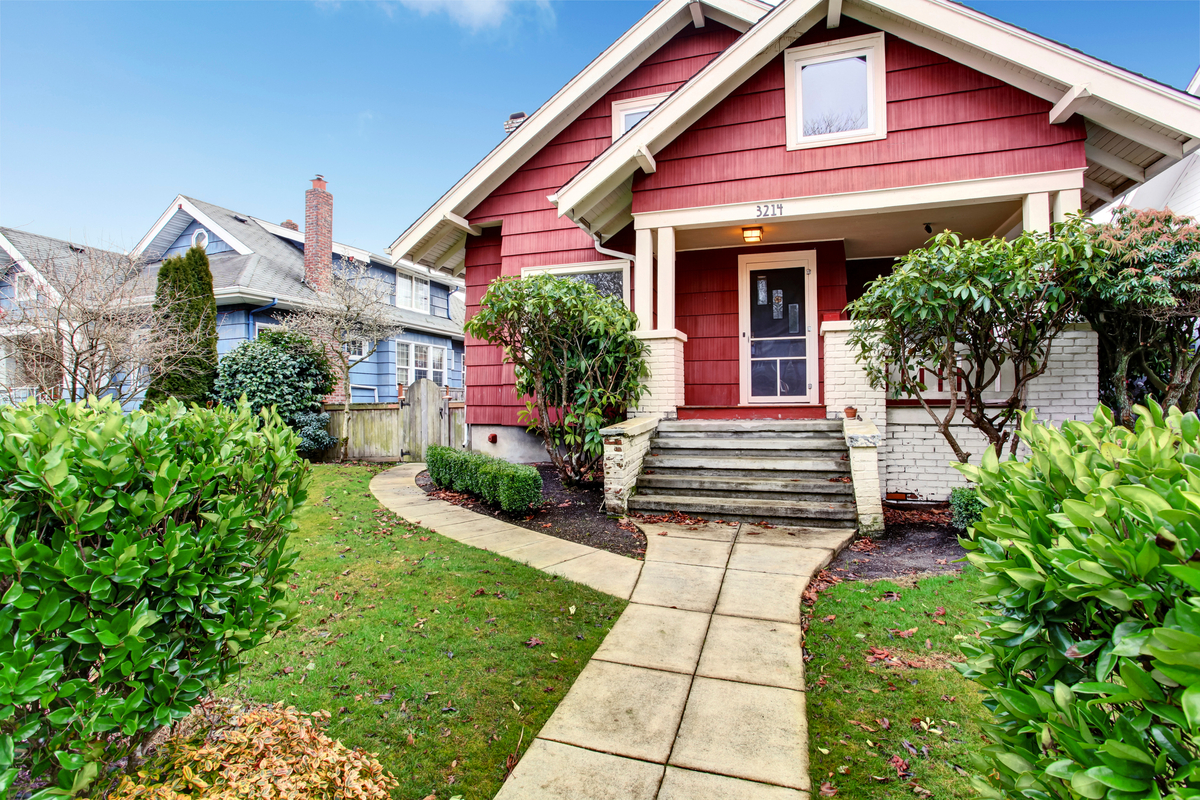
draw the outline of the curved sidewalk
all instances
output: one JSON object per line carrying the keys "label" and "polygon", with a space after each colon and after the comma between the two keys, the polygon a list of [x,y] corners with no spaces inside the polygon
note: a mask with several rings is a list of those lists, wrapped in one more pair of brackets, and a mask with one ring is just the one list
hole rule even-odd
{"label": "curved sidewalk", "polygon": [[[416,463],[391,469],[372,480],[371,489],[393,512],[443,534],[538,566],[549,558],[560,559],[543,568],[631,600],[628,606],[537,736],[495,800],[809,800],[808,751],[800,602],[811,577],[854,537],[853,531],[710,523],[694,526],[638,523],[648,538],[645,563],[544,536],[428,498],[412,479],[424,466]],[[575,578],[569,569],[590,579]]]}
{"label": "curved sidewalk", "polygon": [[385,507],[407,520],[452,539],[496,553],[624,599],[629,599],[642,567],[642,562],[594,548],[536,532],[492,518],[428,496],[415,482],[415,476],[426,469],[423,463],[401,464],[377,475],[370,482],[370,490]]}

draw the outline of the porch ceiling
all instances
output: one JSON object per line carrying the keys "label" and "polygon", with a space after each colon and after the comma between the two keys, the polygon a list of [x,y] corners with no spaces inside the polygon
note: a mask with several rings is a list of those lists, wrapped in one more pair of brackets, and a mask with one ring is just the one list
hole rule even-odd
{"label": "porch ceiling", "polygon": [[[1020,221],[1021,203],[1018,199],[997,202],[806,220],[773,223],[754,220],[763,227],[763,245],[844,239],[847,259],[902,255],[923,245],[929,237],[924,228],[927,222],[935,233],[947,229],[961,233],[970,238],[981,238],[1005,234]],[[740,225],[698,229],[680,229],[676,231],[676,249],[681,251],[744,246]]]}

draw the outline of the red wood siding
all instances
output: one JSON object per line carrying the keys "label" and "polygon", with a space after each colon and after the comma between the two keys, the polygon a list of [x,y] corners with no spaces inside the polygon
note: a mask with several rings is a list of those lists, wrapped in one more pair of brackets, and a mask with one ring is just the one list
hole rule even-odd
{"label": "red wood siding", "polygon": [[[786,149],[783,54],[769,63],[656,156],[657,172],[634,179],[634,213],[718,204],[857,191],[1085,167],[1084,129],[1079,117],[1064,125],[1049,125],[1050,103],[890,34],[885,38],[887,77],[887,137],[881,140],[792,151]],[[846,17],[834,32],[820,26],[794,43],[800,45],[865,34],[876,30]]]}
{"label": "red wood siding", "polygon": [[[519,275],[523,267],[606,260],[594,248],[592,240],[568,220],[558,218],[556,209],[546,199],[612,143],[611,105],[614,101],[673,91],[737,39],[738,32],[709,20],[704,28],[687,27],[660,48],[543,148],[467,216],[473,224],[501,222],[500,228],[487,228],[482,237],[469,237],[466,252],[466,317],[474,316],[488,284],[501,275]],[[467,364],[467,424],[519,425],[517,417],[525,402],[515,394],[512,366],[504,365],[501,350],[467,336],[466,342]],[[633,251],[632,236],[618,235],[608,245],[623,251]]]}
{"label": "red wood siding", "polygon": [[[739,373],[738,256],[742,254],[807,250],[817,250],[817,296],[818,319],[823,319],[825,314],[840,314],[846,304],[846,275],[844,246],[841,241],[679,252],[676,258],[676,327],[689,337],[684,346],[685,405],[695,407],[737,406],[739,402]],[[818,337],[818,396],[823,402],[823,343]]]}

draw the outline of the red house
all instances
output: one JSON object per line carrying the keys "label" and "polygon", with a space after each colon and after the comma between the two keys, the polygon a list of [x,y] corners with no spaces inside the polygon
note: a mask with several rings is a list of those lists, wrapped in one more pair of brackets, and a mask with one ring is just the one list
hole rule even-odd
{"label": "red house", "polygon": [[[883,490],[939,496],[958,478],[921,419],[866,386],[845,358],[844,307],[897,256],[923,244],[932,230],[952,229],[976,238],[1044,228],[1072,211],[1091,209],[1174,164],[1200,143],[1200,100],[946,0],[783,0],[776,8],[756,0],[663,0],[530,117],[510,120],[511,134],[392,243],[391,256],[466,277],[468,317],[494,278],[540,271],[580,274],[622,295],[637,315],[651,352],[650,394],[639,414],[668,419],[653,436],[685,431],[692,420],[761,420],[783,435],[803,429],[784,421],[837,419],[852,404],[878,428]],[[467,338],[467,403],[473,446],[519,460],[544,460],[544,453],[517,421],[523,405],[498,348]],[[1070,367],[1049,377],[1037,404],[1045,417],[1089,414],[1096,397],[1094,335],[1083,330],[1063,350]]]}

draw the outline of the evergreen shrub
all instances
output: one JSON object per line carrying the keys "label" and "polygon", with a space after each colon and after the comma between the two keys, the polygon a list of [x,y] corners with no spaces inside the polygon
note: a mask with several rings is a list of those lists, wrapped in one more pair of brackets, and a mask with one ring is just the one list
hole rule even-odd
{"label": "evergreen shrub", "polygon": [[1167,415],[1154,404],[1139,408],[1135,431],[1114,423],[1111,412],[1101,405],[1090,422],[1066,422],[1061,429],[1038,424],[1030,413],[1022,417],[1020,438],[1031,450],[1027,459],[1000,461],[990,448],[979,466],[959,465],[988,504],[964,541],[970,562],[982,571],[986,608],[978,638],[965,638],[966,664],[956,665],[965,676],[980,683],[995,722],[984,727],[991,742],[978,753],[976,787],[984,797],[1132,800],[1200,798],[1200,529],[1200,420],[1173,407]]}
{"label": "evergreen shrub", "polygon": [[237,653],[265,642],[295,619],[297,604],[286,592],[296,554],[286,548],[295,509],[306,500],[309,467],[296,453],[298,438],[271,410],[255,415],[248,406],[186,409],[173,398],[151,410],[124,414],[116,401],[91,399],[88,403],[0,406],[0,670],[0,796],[5,796],[20,768],[53,782],[38,798],[83,791],[100,773],[101,764],[124,755],[113,750],[122,736],[127,747],[136,747],[149,732],[187,716],[193,705],[238,667]]}
{"label": "evergreen shrub", "polygon": [[523,513],[541,501],[542,479],[537,469],[528,465],[517,465],[483,454],[441,446],[430,446],[426,453],[426,463],[432,481],[440,488],[475,494],[488,503],[499,506],[508,513]]}

